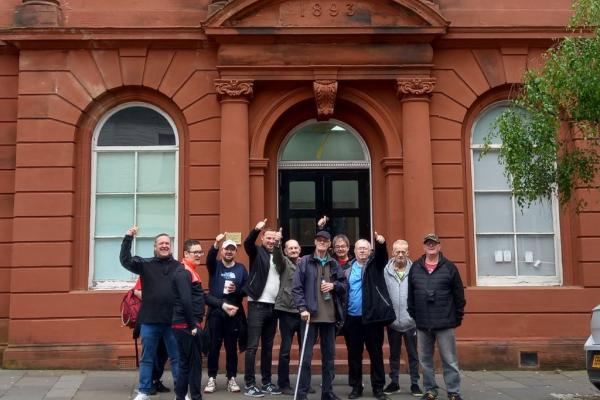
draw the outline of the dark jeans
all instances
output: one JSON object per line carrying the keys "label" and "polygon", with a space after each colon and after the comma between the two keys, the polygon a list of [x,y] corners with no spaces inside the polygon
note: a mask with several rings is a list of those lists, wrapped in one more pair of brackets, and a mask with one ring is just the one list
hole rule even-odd
{"label": "dark jeans", "polygon": [[[335,348],[335,332],[336,328],[334,323],[311,323],[309,325],[305,348],[302,350],[304,354],[303,356],[300,381],[298,389],[298,398],[306,398],[311,382],[311,367],[314,343],[320,335],[320,345],[322,365],[322,397],[329,394],[333,393],[332,384],[334,376]],[[303,336],[306,328],[306,323],[302,322],[301,327]]]}
{"label": "dark jeans", "polygon": [[164,340],[171,363],[172,375],[175,383],[178,378],[179,366],[177,342],[170,324],[141,324],[142,352],[142,357],[140,361],[139,376],[139,392],[146,394],[150,393],[152,389],[152,380],[158,344],[161,339]]}
{"label": "dark jeans", "polygon": [[419,384],[419,363],[417,351],[417,333],[416,328],[403,332],[396,331],[388,326],[387,330],[390,353],[389,357],[390,371],[389,375],[392,382],[397,383],[399,382],[399,374],[401,353],[402,339],[404,339],[405,348],[408,356],[410,379],[411,377],[411,384]]}
{"label": "dark jeans", "polygon": [[236,377],[238,364],[237,349],[237,345],[240,329],[240,314],[236,313],[235,317],[230,317],[220,310],[215,309],[210,312],[208,319],[208,327],[210,334],[210,346],[207,364],[209,377],[216,378],[218,372],[220,351],[222,344],[224,343],[226,358],[226,378]]}
{"label": "dark jeans", "polygon": [[247,347],[245,357],[245,374],[244,378],[246,387],[252,386],[256,384],[255,377],[255,366],[256,356],[259,340],[261,341],[261,372],[263,386],[271,382],[272,348],[277,325],[277,320],[273,309],[274,305],[272,304],[253,301],[248,301],[248,316],[247,320],[248,328],[248,332]]}
{"label": "dark jeans", "polygon": [[177,342],[179,354],[179,375],[175,387],[176,400],[184,400],[189,388],[190,395],[192,400],[202,400],[201,389],[201,380],[202,368],[200,330],[196,336],[192,336],[189,330],[185,329],[174,329],[173,331]]}
{"label": "dark jeans", "polygon": [[362,324],[362,317],[357,317],[348,315],[344,334],[348,353],[349,375],[349,385],[362,391],[362,373],[363,349],[366,347],[370,360],[370,376],[372,389],[374,393],[382,392],[385,381],[385,375],[383,357],[383,352],[384,326],[380,324]]}
{"label": "dark jeans", "polygon": [[296,335],[300,349],[301,345],[301,330],[300,332],[301,320],[298,313],[292,313],[281,311],[276,311],[279,322],[279,328],[281,339],[278,368],[278,381],[277,383],[280,388],[290,387],[289,373],[290,355],[294,334]]}
{"label": "dark jeans", "polygon": [[163,339],[161,338],[158,345],[152,375],[153,385],[160,381],[164,372],[164,368],[166,363],[168,359],[168,355],[167,351],[166,346]]}

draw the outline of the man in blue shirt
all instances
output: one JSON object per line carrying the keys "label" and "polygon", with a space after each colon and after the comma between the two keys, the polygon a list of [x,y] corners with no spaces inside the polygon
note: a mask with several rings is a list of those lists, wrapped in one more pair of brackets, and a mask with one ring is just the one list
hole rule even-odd
{"label": "man in blue shirt", "polygon": [[385,383],[385,375],[383,359],[383,351],[384,327],[395,320],[395,314],[389,296],[383,273],[388,259],[388,254],[384,237],[374,232],[376,243],[375,252],[371,254],[371,245],[369,241],[360,238],[355,244],[355,260],[350,267],[344,271],[348,280],[348,301],[347,314],[344,332],[348,354],[349,376],[349,385],[353,388],[348,399],[356,399],[362,397],[363,388],[362,377],[362,356],[365,345],[369,354],[371,370],[371,384],[374,397],[378,400],[386,400],[387,396],[383,393],[383,387]]}

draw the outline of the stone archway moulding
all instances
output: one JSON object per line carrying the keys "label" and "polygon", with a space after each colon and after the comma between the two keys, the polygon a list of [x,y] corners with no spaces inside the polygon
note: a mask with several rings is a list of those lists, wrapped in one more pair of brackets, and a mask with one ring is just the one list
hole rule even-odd
{"label": "stone archway moulding", "polygon": [[[388,110],[381,106],[377,101],[358,89],[350,88],[341,88],[336,98],[352,103],[360,108],[373,119],[377,127],[376,131],[382,135],[381,139],[388,152],[385,157],[400,158],[402,154],[402,146],[399,133]],[[289,110],[296,104],[313,98],[314,94],[308,87],[302,87],[287,93],[273,102],[273,107],[264,110],[258,115],[256,125],[251,133],[250,158],[255,159],[262,159],[266,157],[266,147],[269,136],[276,122]]]}

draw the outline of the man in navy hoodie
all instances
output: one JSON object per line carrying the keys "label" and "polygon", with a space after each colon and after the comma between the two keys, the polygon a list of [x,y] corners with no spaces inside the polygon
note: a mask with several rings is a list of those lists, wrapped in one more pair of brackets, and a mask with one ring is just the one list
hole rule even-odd
{"label": "man in navy hoodie", "polygon": [[127,232],[122,242],[120,254],[120,261],[123,267],[141,277],[144,297],[138,316],[141,326],[142,348],[142,356],[140,363],[139,383],[138,394],[134,400],[150,400],[149,394],[152,390],[152,374],[157,348],[160,338],[164,340],[171,363],[173,379],[176,383],[178,376],[178,354],[177,343],[171,326],[174,301],[174,296],[172,290],[172,280],[177,269],[183,269],[182,265],[172,256],[170,235],[163,233],[156,236],[154,242],[154,258],[144,258],[130,255],[133,239],[139,229],[134,225]]}

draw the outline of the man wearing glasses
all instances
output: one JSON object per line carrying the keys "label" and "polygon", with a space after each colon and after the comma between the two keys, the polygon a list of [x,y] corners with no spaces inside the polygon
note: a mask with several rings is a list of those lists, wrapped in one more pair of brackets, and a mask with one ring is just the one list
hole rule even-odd
{"label": "man wearing glasses", "polygon": [[464,313],[465,301],[463,285],[457,267],[441,253],[441,243],[437,235],[430,233],[423,240],[425,254],[413,264],[409,274],[407,306],[409,314],[416,321],[419,359],[423,372],[424,393],[421,399],[428,400],[436,400],[438,395],[438,387],[436,381],[433,360],[434,348],[436,340],[442,361],[443,373],[449,400],[461,400],[460,391],[460,376],[456,351],[455,328],[461,325]]}
{"label": "man wearing glasses", "polygon": [[349,269],[344,271],[348,279],[347,316],[344,328],[344,333],[348,354],[348,365],[349,369],[348,380],[352,389],[348,399],[357,399],[362,397],[363,391],[362,373],[363,365],[363,350],[366,346],[370,361],[370,377],[373,395],[378,400],[388,400],[384,392],[385,376],[383,353],[384,327],[395,320],[395,315],[388,292],[384,277],[384,269],[388,261],[388,254],[384,237],[374,231],[375,245],[375,252],[371,252],[371,245],[369,241],[361,239],[356,242],[354,250],[356,258]]}

